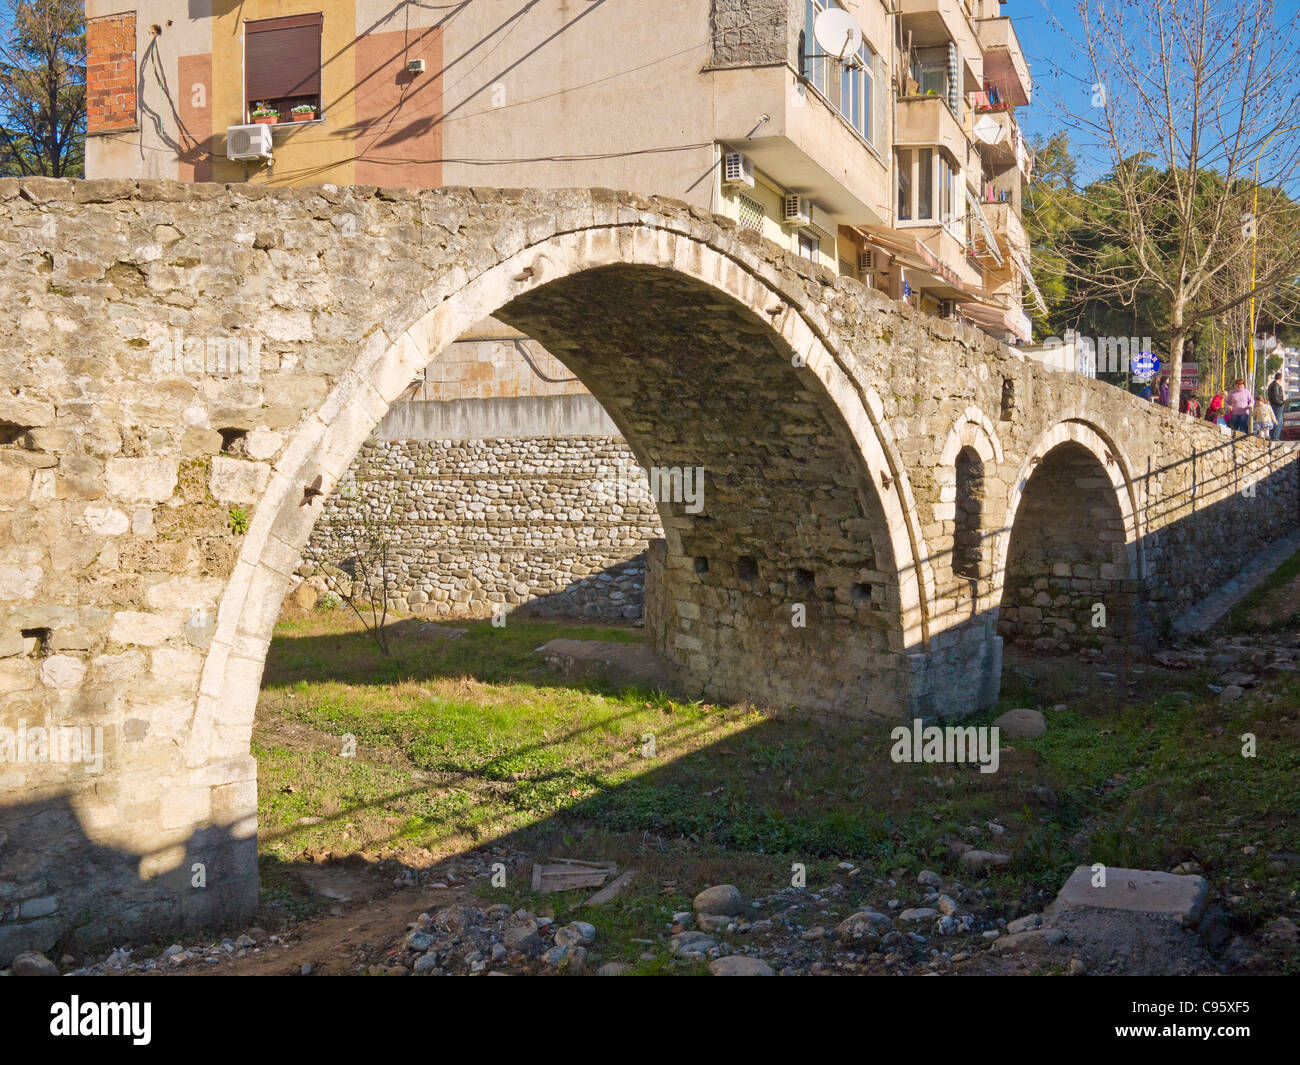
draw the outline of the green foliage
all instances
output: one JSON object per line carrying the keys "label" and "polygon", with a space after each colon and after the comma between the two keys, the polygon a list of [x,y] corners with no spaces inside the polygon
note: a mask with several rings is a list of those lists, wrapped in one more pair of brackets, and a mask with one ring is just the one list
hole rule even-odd
{"label": "green foliage", "polygon": [[[1076,186],[1077,166],[1065,132],[1035,143],[1036,181],[1026,189],[1023,219],[1033,250],[1036,277],[1048,307],[1048,315],[1035,317],[1035,334],[1062,337],[1071,329],[1086,337],[1152,337],[1156,354],[1167,357],[1173,333],[1169,294],[1177,285],[1173,275],[1183,222],[1175,207],[1175,174],[1152,167],[1145,155],[1134,155],[1082,189]],[[1212,269],[1205,285],[1193,292],[1183,316],[1193,348],[1183,358],[1201,363],[1204,392],[1223,374],[1229,378],[1245,372],[1250,301],[1239,298],[1249,291],[1250,256],[1243,253],[1242,232],[1235,224],[1213,237],[1212,220],[1225,203],[1232,219],[1258,213],[1262,221],[1252,235],[1260,272],[1283,256],[1300,227],[1300,207],[1278,189],[1258,189],[1251,183],[1228,184],[1219,173],[1206,169],[1198,172],[1194,208],[1197,220],[1190,237],[1190,254],[1208,256]],[[1300,285],[1294,283],[1259,292],[1255,308],[1258,330],[1279,330],[1286,338],[1288,324],[1300,319]],[[1158,254],[1141,263],[1132,242],[1123,237],[1128,222],[1126,197],[1150,205],[1143,218],[1145,236]],[[1211,311],[1235,300],[1236,304],[1216,314]]]}
{"label": "green foliage", "polygon": [[250,518],[245,508],[236,506],[229,509],[227,525],[230,531],[236,535],[243,535],[248,532],[250,525]]}
{"label": "green foliage", "polygon": [[0,30],[7,30],[7,37],[0,39],[0,176],[45,175],[55,177],[77,177],[83,173],[86,114],[85,64],[86,56],[84,5],[78,0],[0,0]]}

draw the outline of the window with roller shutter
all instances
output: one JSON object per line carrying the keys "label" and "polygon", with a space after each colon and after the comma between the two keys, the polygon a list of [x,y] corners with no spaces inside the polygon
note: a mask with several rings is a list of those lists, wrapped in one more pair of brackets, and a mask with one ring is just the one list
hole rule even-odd
{"label": "window with roller shutter", "polygon": [[319,117],[322,110],[321,87],[323,14],[313,13],[244,23],[245,41],[245,98],[247,111],[251,112],[261,104],[280,112],[282,122],[288,120],[293,107],[304,104],[314,106]]}

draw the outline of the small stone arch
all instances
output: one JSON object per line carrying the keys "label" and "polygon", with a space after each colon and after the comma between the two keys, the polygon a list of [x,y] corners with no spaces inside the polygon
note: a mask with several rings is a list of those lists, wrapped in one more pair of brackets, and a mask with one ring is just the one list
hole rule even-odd
{"label": "small stone arch", "polygon": [[995,574],[1001,601],[1000,632],[1024,643],[1035,639],[1070,644],[1145,636],[1146,626],[1137,594],[1144,576],[1136,490],[1124,451],[1096,425],[1078,419],[1058,422],[1040,436],[1010,486],[1005,523],[996,541]]}
{"label": "small stone arch", "polygon": [[952,547],[940,551],[939,568],[953,581],[952,595],[959,600],[974,595],[976,611],[988,607],[989,578],[993,575],[997,536],[988,531],[1000,529],[1005,516],[1003,497],[993,489],[1006,460],[1002,442],[991,420],[978,407],[970,406],[960,415],[947,435],[935,473],[940,495],[933,512],[935,522],[952,523]]}

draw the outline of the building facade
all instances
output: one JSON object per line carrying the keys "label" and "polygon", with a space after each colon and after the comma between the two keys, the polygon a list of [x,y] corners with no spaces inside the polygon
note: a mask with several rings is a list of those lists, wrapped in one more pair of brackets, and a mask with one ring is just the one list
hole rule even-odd
{"label": "building facade", "polygon": [[[191,0],[184,6],[163,0],[88,0],[89,177],[149,177],[303,185],[334,183],[428,188],[446,185],[513,187],[601,186],[671,196],[734,219],[784,246],[933,314],[965,318],[1013,344],[1032,339],[1025,301],[1037,298],[1020,210],[1033,162],[1015,117],[1033,94],[1030,73],[1012,23],[997,0],[695,0],[656,2],[570,0],[437,6],[396,0]],[[814,27],[827,6],[843,7],[861,29],[861,44],[841,59],[819,44]],[[231,160],[231,128],[268,126],[269,154]]]}

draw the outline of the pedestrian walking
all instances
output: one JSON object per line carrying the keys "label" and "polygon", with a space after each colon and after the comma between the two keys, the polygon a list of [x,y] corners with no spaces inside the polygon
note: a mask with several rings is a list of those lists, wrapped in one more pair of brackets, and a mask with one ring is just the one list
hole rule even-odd
{"label": "pedestrian walking", "polygon": [[1228,393],[1225,403],[1228,427],[1237,432],[1247,433],[1254,404],[1254,398],[1246,385],[1244,378],[1238,378],[1234,383],[1234,389]]}
{"label": "pedestrian walking", "polygon": [[1159,404],[1169,408],[1171,399],[1170,380],[1169,375],[1163,375],[1159,383]]}
{"label": "pedestrian walking", "polygon": [[1268,387],[1268,401],[1273,415],[1274,424],[1271,439],[1280,441],[1282,428],[1282,413],[1286,398],[1285,392],[1282,382],[1282,374],[1278,372]]}
{"label": "pedestrian walking", "polygon": [[1205,416],[1206,420],[1214,424],[1218,424],[1222,423],[1224,408],[1224,394],[1220,392],[1214,395],[1209,403]]}
{"label": "pedestrian walking", "polygon": [[1264,439],[1272,439],[1274,430],[1278,423],[1270,404],[1266,401],[1264,395],[1258,395],[1256,399],[1256,403],[1254,411],[1255,429],[1256,435]]}

